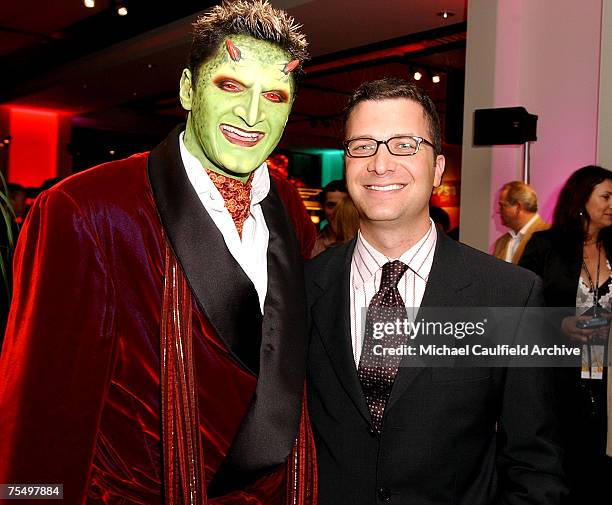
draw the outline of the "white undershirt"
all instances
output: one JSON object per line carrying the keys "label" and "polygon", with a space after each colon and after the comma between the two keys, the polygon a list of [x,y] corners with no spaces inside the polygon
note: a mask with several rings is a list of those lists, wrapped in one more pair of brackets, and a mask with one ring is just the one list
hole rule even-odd
{"label": "white undershirt", "polygon": [[224,200],[197,158],[188,151],[184,143],[184,131],[179,136],[180,153],[187,175],[202,204],[221,233],[228,249],[232,255],[252,282],[257,292],[261,310],[263,315],[265,298],[267,293],[267,253],[269,237],[269,233],[260,203],[267,196],[270,189],[270,180],[267,167],[264,163],[254,171],[252,182],[250,214],[244,222],[241,239],[231,215],[225,206]]}
{"label": "white undershirt", "polygon": [[540,215],[536,214],[517,232],[511,229],[510,228],[508,233],[510,234],[511,238],[507,245],[506,252],[505,261],[511,263],[514,255],[521,241],[528,230],[535,222]]}
{"label": "white undershirt", "polygon": [[384,264],[395,259],[399,259],[409,267],[398,282],[398,290],[408,310],[408,319],[413,320],[422,301],[432,264],[437,238],[437,230],[431,219],[430,228],[420,240],[398,258],[388,258],[367,242],[359,231],[351,263],[350,282],[350,300],[351,338],[355,363],[358,367],[363,344],[365,316],[369,304],[379,288],[382,275],[382,268]]}

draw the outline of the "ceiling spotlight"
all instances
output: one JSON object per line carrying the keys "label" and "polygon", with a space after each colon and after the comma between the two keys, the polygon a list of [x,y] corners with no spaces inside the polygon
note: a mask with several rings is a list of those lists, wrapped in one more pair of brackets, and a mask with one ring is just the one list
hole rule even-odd
{"label": "ceiling spotlight", "polygon": [[119,16],[126,16],[128,13],[127,5],[124,2],[120,1],[116,3],[116,11]]}
{"label": "ceiling spotlight", "polygon": [[434,84],[438,84],[439,83],[441,79],[439,75],[438,74],[434,74],[432,77],[432,81]]}
{"label": "ceiling spotlight", "polygon": [[421,72],[417,71],[415,71],[413,75],[414,80],[419,81],[423,76]]}
{"label": "ceiling spotlight", "polygon": [[83,3],[86,8],[94,8],[95,6],[95,0],[83,0]]}
{"label": "ceiling spotlight", "polygon": [[447,19],[455,15],[455,13],[451,11],[447,10],[444,10],[437,13],[437,16],[441,17],[443,19]]}

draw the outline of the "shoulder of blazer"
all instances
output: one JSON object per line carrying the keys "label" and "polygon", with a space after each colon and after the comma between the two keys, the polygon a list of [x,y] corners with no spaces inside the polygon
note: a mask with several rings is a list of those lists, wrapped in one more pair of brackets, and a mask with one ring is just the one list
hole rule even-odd
{"label": "shoulder of blazer", "polygon": [[535,231],[532,235],[530,240],[530,244],[537,247],[539,249],[549,249],[562,244],[567,246],[567,240],[564,240],[561,234],[555,230],[549,228],[543,230]]}
{"label": "shoulder of blazer", "polygon": [[582,256],[574,241],[568,238],[567,234],[551,228],[543,231],[535,232],[528,243],[519,264],[535,272],[545,280],[551,275],[557,275],[558,269],[575,271],[579,267]]}
{"label": "shoulder of blazer", "polygon": [[509,233],[507,232],[498,237],[495,241],[495,243],[494,243],[496,247],[499,245],[505,245],[505,244],[511,237]]}
{"label": "shoulder of blazer", "polygon": [[458,248],[456,252],[462,254],[464,268],[474,277],[488,283],[493,279],[498,283],[503,283],[512,281],[520,283],[529,283],[530,286],[536,277],[535,274],[517,266],[494,257],[470,246],[460,243],[456,243]]}
{"label": "shoulder of blazer", "polygon": [[498,237],[494,243],[493,250],[494,248],[494,252],[493,254],[497,257],[502,251],[504,249],[511,238],[510,234],[507,232]]}
{"label": "shoulder of blazer", "polygon": [[454,304],[468,303],[469,299],[478,304],[482,303],[483,299],[490,297],[490,303],[498,305],[504,302],[507,306],[522,305],[533,288],[536,281],[535,274],[499,259],[491,255],[461,243],[455,241],[439,233],[432,269],[429,278],[430,283],[443,283],[445,290],[454,289],[463,293],[464,298],[458,297]]}
{"label": "shoulder of blazer", "polygon": [[355,246],[356,238],[344,244],[331,247],[309,260],[305,264],[305,279],[306,289],[309,291],[316,288],[325,290],[330,283],[336,281],[338,277],[342,275],[346,267],[350,265],[350,261],[352,257],[352,252]]}
{"label": "shoulder of blazer", "polygon": [[530,229],[534,231],[531,233],[547,230],[552,226],[545,221],[544,221],[539,215],[538,218]]}

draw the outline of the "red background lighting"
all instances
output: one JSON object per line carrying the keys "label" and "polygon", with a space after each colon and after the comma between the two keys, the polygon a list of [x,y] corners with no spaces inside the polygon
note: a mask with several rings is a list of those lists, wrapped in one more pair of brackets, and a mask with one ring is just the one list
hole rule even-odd
{"label": "red background lighting", "polygon": [[8,179],[12,182],[27,186],[40,186],[45,180],[57,176],[57,161],[59,118],[59,112],[31,109],[10,107],[10,129],[12,141],[10,146]]}

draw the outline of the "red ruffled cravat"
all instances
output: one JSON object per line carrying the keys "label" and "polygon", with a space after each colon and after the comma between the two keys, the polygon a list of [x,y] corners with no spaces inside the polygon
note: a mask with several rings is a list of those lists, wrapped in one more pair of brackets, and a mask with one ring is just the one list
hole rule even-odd
{"label": "red ruffled cravat", "polygon": [[207,173],[215,186],[219,191],[225,202],[225,206],[229,211],[238,232],[241,238],[244,223],[250,214],[251,191],[252,185],[253,174],[251,174],[247,182],[243,183],[236,179],[211,171],[207,169]]}

